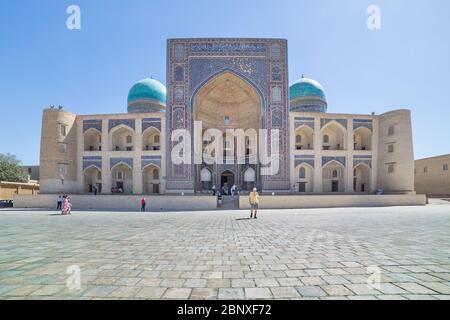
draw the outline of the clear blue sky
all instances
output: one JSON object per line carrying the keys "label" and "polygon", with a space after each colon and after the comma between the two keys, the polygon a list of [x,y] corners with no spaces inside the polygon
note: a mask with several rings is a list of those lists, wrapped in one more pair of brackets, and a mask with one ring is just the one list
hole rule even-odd
{"label": "clear blue sky", "polygon": [[[450,40],[450,0],[280,0],[276,1],[246,0],[164,0],[71,0],[0,1],[0,153],[8,152],[16,155],[26,164],[38,164],[42,109],[51,104],[60,105],[77,114],[126,112],[126,95],[134,82],[151,75],[165,84],[166,66],[166,39],[173,37],[267,37],[286,38],[289,42],[289,71],[290,83],[299,78],[302,73],[321,82],[326,89],[330,112],[355,113],[379,113],[398,108],[412,108],[415,152],[416,158],[450,153]],[[366,9],[371,3],[380,6],[382,15],[382,30],[371,31],[366,28]],[[82,30],[69,31],[66,27],[66,7],[75,3],[81,7]]]}

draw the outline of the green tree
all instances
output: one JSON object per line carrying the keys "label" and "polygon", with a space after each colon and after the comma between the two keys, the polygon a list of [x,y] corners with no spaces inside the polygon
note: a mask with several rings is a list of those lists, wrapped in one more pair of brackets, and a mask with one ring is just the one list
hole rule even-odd
{"label": "green tree", "polygon": [[0,153],[0,181],[15,182],[28,182],[28,176],[24,169],[21,167],[21,163],[16,156],[9,154],[4,154]]}

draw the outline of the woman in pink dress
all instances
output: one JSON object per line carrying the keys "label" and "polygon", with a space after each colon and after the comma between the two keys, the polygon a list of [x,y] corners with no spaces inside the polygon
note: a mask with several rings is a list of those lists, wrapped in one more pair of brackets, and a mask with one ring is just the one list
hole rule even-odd
{"label": "woman in pink dress", "polygon": [[66,195],[65,197],[64,195],[63,206],[63,215],[71,215],[71,207],[70,198]]}

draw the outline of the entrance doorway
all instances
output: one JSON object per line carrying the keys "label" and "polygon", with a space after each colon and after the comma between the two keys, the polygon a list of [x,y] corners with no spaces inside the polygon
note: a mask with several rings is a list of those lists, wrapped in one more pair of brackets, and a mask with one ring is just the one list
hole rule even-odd
{"label": "entrance doorway", "polygon": [[299,182],[298,184],[299,186],[298,191],[301,193],[305,193],[306,191],[306,182]]}
{"label": "entrance doorway", "polygon": [[221,174],[221,187],[224,187],[226,193],[234,184],[234,175],[233,173],[229,171],[226,171]]}
{"label": "entrance doorway", "polygon": [[339,181],[335,180],[333,181],[332,182],[332,190],[330,191],[334,192],[338,192],[339,190]]}

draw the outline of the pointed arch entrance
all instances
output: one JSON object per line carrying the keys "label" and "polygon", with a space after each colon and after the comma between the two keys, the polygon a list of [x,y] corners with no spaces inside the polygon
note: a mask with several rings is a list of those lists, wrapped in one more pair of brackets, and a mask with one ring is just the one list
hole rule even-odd
{"label": "pointed arch entrance", "polygon": [[[230,171],[221,172],[215,163],[212,171],[219,174],[213,180],[220,182],[220,186],[228,186],[228,188],[235,184],[240,187],[244,187],[246,181],[243,180],[243,174],[248,165],[250,159],[258,161],[257,148],[252,147],[258,144],[258,135],[259,130],[262,126],[263,108],[263,97],[257,88],[250,82],[231,71],[223,71],[214,76],[200,87],[196,92],[192,100],[193,116],[193,121],[201,121],[202,125],[202,138],[206,130],[211,129],[218,129],[222,133],[223,145],[223,153],[226,163],[234,166],[233,171],[237,173],[235,174]],[[226,131],[234,129],[251,130],[255,130],[256,134],[252,136],[246,136],[253,144],[251,149],[246,146],[247,139],[240,140],[243,144],[239,146],[237,136],[226,139]],[[202,164],[197,164],[198,168],[195,175],[196,187],[200,192],[203,184],[202,176],[200,168],[205,166],[206,162]],[[237,157],[239,147],[245,157],[245,164],[238,164]],[[202,141],[202,154],[208,145],[215,140]],[[250,155],[246,150],[250,150]],[[256,174],[256,179],[260,176]]]}

